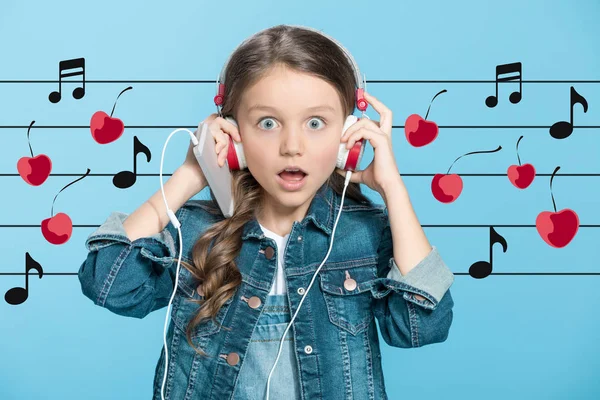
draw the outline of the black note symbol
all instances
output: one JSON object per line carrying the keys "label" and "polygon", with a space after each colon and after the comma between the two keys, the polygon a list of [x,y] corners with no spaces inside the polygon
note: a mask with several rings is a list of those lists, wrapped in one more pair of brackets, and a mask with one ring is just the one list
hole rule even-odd
{"label": "black note symbol", "polygon": [[[496,92],[495,96],[491,96],[487,97],[485,102],[488,107],[492,108],[496,106],[498,102],[498,83],[501,82],[512,81],[518,79],[519,83],[519,91],[514,92],[509,95],[509,99],[511,103],[515,104],[519,103],[522,97],[522,62],[517,62],[515,63],[505,64],[496,66],[496,80],[495,82]],[[500,75],[508,74],[510,73],[517,73],[517,76],[511,76],[507,77],[499,78]]]}
{"label": "black note symbol", "polygon": [[586,113],[588,108],[588,104],[585,98],[582,96],[571,86],[570,91],[570,122],[565,121],[561,121],[557,122],[551,126],[550,131],[550,135],[554,138],[559,139],[563,139],[568,137],[572,134],[573,130],[573,109],[575,104],[581,104],[583,107],[583,112]]}
{"label": "black note symbol", "polygon": [[[50,102],[54,103],[58,103],[61,99],[62,78],[66,77],[82,75],[82,87],[78,87],[74,89],[72,94],[75,99],[80,99],[84,97],[85,93],[85,58],[78,58],[76,59],[65,60],[59,62],[59,88],[58,92],[54,91],[55,92],[50,93],[49,98]],[[66,73],[62,71],[75,69],[80,68],[82,70],[74,72],[68,72]]]}
{"label": "black note symbol", "polygon": [[132,186],[136,182],[137,174],[137,154],[143,152],[147,158],[147,162],[150,162],[151,158],[151,153],[148,147],[141,143],[137,137],[138,136],[134,136],[133,163],[133,172],[125,170],[118,173],[113,177],[113,184],[118,188],[124,189]]}
{"label": "black note symbol", "polygon": [[16,287],[12,288],[5,293],[5,301],[9,304],[14,305],[18,305],[23,303],[27,300],[29,291],[28,284],[29,271],[33,269],[37,270],[40,280],[43,276],[43,269],[41,265],[36,261],[32,258],[28,252],[26,252],[26,260],[25,283],[25,288],[21,287]]}
{"label": "black note symbol", "polygon": [[495,243],[501,243],[503,247],[503,252],[506,253],[507,249],[507,243],[504,237],[498,234],[492,226],[490,226],[489,235],[489,251],[490,255],[489,258],[489,262],[485,261],[478,261],[472,264],[469,269],[469,273],[471,277],[478,279],[484,278],[488,276],[492,273],[493,267],[493,253],[492,248]]}

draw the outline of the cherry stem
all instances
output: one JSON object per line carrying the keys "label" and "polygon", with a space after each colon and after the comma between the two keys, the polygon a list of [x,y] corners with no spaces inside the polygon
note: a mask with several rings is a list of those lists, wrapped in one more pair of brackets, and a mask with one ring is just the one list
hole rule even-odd
{"label": "cherry stem", "polygon": [[30,151],[31,155],[31,157],[34,157],[30,142],[29,133],[30,135],[30,130],[32,126],[35,122],[35,120],[33,120],[30,125],[27,132],[27,138]]}
{"label": "cherry stem", "polygon": [[53,217],[54,216],[53,209],[55,201],[58,195],[61,192],[69,186],[73,184],[82,179],[90,173],[90,169],[88,167],[86,174],[74,181],[70,183],[65,186],[58,192],[53,201],[51,211],[51,217]]}
{"label": "cherry stem", "polygon": [[432,103],[436,97],[440,94],[447,92],[448,91],[444,89],[436,94],[432,99],[428,108],[426,115],[424,119],[426,120],[428,116],[431,106]]}
{"label": "cherry stem", "polygon": [[132,87],[130,86],[128,87],[122,91],[121,92],[118,96],[114,103],[113,108],[110,115],[111,118],[113,114],[119,97],[126,91],[132,89]]}
{"label": "cherry stem", "polygon": [[464,154],[457,158],[451,165],[448,170],[446,174],[450,174],[450,170],[456,161],[464,156],[472,154],[485,153],[491,153],[499,151],[499,150],[503,148],[500,146],[498,146],[498,148],[494,150],[488,151],[477,151]]}
{"label": "cherry stem", "polygon": [[555,213],[557,210],[554,197],[552,191],[552,182],[554,177],[556,173],[560,168],[560,166],[557,166],[553,172],[550,181],[550,188],[551,194],[554,210]]}
{"label": "cherry stem", "polygon": [[519,143],[524,136],[522,135],[518,140],[516,145],[516,149],[518,160],[519,166],[521,166],[521,163],[519,155],[518,150]]}

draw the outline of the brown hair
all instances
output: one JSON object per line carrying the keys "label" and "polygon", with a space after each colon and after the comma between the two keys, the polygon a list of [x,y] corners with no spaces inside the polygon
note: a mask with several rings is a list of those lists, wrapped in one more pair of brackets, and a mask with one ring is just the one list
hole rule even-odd
{"label": "brown hair", "polygon": [[[245,89],[257,81],[275,65],[282,64],[296,71],[313,75],[323,79],[334,86],[340,97],[345,117],[354,112],[356,80],[352,66],[341,49],[332,41],[320,34],[306,29],[284,25],[278,25],[262,31],[243,44],[232,55],[225,75],[225,97],[222,110],[223,116],[236,115],[241,96]],[[217,221],[206,230],[194,245],[192,251],[193,265],[181,261],[195,278],[202,282],[204,298],[197,301],[202,306],[186,328],[187,342],[202,356],[208,355],[193,345],[191,336],[196,326],[209,317],[216,323],[215,317],[223,304],[233,296],[243,279],[234,261],[240,252],[242,245],[241,235],[245,224],[258,215],[264,190],[249,171],[249,169],[232,171],[232,194],[235,206],[233,216],[225,219],[210,188],[211,201],[201,207],[210,213],[223,216],[223,220]],[[346,196],[360,203],[372,203],[362,192],[359,184],[350,182],[346,190]],[[341,196],[344,188],[344,178],[334,170],[325,183]]]}

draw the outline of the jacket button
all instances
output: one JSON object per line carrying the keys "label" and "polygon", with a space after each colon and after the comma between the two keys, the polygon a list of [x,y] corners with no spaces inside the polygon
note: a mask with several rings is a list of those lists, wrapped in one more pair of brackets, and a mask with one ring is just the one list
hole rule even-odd
{"label": "jacket button", "polygon": [[233,352],[227,355],[227,363],[232,366],[236,365],[239,361],[239,356],[237,353]]}
{"label": "jacket button", "polygon": [[265,250],[265,255],[267,259],[272,259],[274,255],[275,251],[272,246],[267,246]]}
{"label": "jacket button", "polygon": [[202,285],[199,285],[196,290],[197,292],[200,296],[204,296],[204,291],[203,293]]}
{"label": "jacket button", "polygon": [[310,345],[306,345],[308,346],[305,346],[304,350],[306,354],[311,354],[313,350],[313,349]]}
{"label": "jacket button", "polygon": [[344,281],[344,286],[348,291],[352,291],[357,288],[357,284],[355,280],[351,278],[349,278]]}
{"label": "jacket button", "polygon": [[261,301],[259,297],[255,296],[253,296],[248,300],[248,304],[251,308],[255,309],[259,307],[261,305]]}

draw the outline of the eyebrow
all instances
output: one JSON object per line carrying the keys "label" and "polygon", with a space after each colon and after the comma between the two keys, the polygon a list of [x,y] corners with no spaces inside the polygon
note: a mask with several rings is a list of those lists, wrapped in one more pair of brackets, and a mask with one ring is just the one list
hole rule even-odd
{"label": "eyebrow", "polygon": [[[264,110],[277,111],[277,108],[259,104],[256,104],[248,108],[248,112],[252,111],[253,110]],[[306,108],[306,110],[314,111],[319,110],[327,110],[335,113],[335,109],[332,107],[328,105],[320,105],[312,107]]]}

